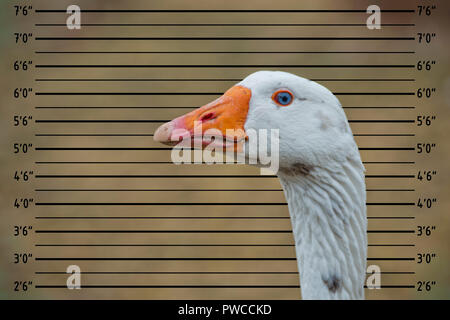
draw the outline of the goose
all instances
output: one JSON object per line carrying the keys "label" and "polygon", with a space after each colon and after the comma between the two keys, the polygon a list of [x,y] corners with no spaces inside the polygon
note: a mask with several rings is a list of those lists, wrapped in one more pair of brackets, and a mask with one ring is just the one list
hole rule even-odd
{"label": "goose", "polygon": [[[223,144],[248,144],[246,131],[278,129],[279,153],[279,168],[277,174],[287,202],[295,244],[302,299],[364,299],[364,283],[366,271],[367,247],[367,223],[364,167],[348,121],[339,100],[325,87],[313,81],[289,73],[278,71],[258,71],[248,76],[225,92],[223,96],[206,105],[162,125],[154,133],[154,141],[170,145],[180,141],[180,132],[194,134],[198,125],[202,125],[200,135],[198,130],[190,139],[195,140],[209,129],[214,129],[225,134],[227,129],[241,130],[244,134],[238,139],[223,139]],[[235,153],[241,152],[236,146]]]}

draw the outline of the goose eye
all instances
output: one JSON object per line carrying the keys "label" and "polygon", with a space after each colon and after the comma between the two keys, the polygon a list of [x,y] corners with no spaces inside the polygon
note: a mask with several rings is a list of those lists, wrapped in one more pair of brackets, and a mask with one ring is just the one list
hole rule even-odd
{"label": "goose eye", "polygon": [[286,90],[278,90],[280,91],[276,91],[272,96],[272,100],[276,103],[281,106],[287,106],[291,104],[293,100],[293,95],[290,91]]}

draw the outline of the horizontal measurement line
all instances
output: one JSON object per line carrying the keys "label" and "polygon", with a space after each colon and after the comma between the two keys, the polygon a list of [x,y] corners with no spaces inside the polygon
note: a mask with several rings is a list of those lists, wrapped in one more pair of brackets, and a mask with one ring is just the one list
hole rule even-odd
{"label": "horizontal measurement line", "polygon": [[[212,289],[216,288],[241,289],[290,289],[294,288],[297,289],[301,287],[298,285],[83,285],[79,287],[82,289],[160,289],[165,288],[178,289],[176,288],[185,289],[187,288],[192,289]],[[67,285],[35,285],[35,289],[63,289],[67,290]]]}
{"label": "horizontal measurement line", "polygon": [[132,151],[165,150],[171,150],[174,148],[168,147],[36,147],[35,150],[42,151],[81,151],[85,150],[110,151],[125,151],[127,150]]}
{"label": "horizontal measurement line", "polygon": [[[292,230],[35,230],[35,233],[292,233]],[[415,233],[415,230],[367,230],[367,233]]]}
{"label": "horizontal measurement line", "polygon": [[93,120],[89,119],[58,119],[52,120],[54,119],[38,119],[34,121],[36,122],[34,123],[163,123],[171,121],[169,120],[161,120],[149,119],[143,120],[131,119],[127,120],[121,119],[116,119],[112,120],[102,119]]}
{"label": "horizontal measurement line", "polygon": [[[79,288],[86,289],[160,289],[164,288],[173,289],[178,289],[176,288],[185,289],[187,288],[192,289],[216,289],[220,288],[239,289],[297,289],[301,287],[298,285],[83,285]],[[67,290],[67,285],[35,285],[35,289],[63,289]],[[415,285],[381,285],[380,288],[385,289],[396,289],[394,288],[404,289],[415,288]],[[364,288],[368,288],[365,285]]]}
{"label": "horizontal measurement line", "polygon": [[415,109],[415,107],[413,106],[409,107],[405,106],[397,106],[379,107],[361,106],[353,107],[349,106],[345,107],[344,105],[343,109]]}
{"label": "horizontal measurement line", "polygon": [[364,151],[368,151],[372,150],[374,151],[378,150],[395,151],[412,151],[416,149],[413,147],[360,147],[359,150]]}
{"label": "horizontal measurement line", "polygon": [[40,41],[115,41],[241,41],[239,40],[248,41],[323,41],[342,41],[398,41],[410,41],[415,40],[415,37],[332,37],[328,36],[326,37],[36,37],[35,40]]}
{"label": "horizontal measurement line", "polygon": [[[57,175],[37,174],[34,178],[278,178],[274,175]],[[415,178],[415,175],[366,175],[365,178]]]}
{"label": "horizontal measurement line", "polygon": [[[218,258],[210,257],[203,258],[195,257],[172,257],[159,257],[155,258],[145,257],[123,257],[119,258],[115,257],[51,257],[36,257],[34,261],[293,261],[297,260],[296,257],[288,257],[274,258],[258,257],[254,258],[222,257]],[[392,258],[367,258],[368,261],[414,261],[416,258]]]}
{"label": "horizontal measurement line", "polygon": [[[222,216],[183,216],[170,217],[164,216],[165,217],[159,216],[154,217],[144,216],[105,216],[97,217],[75,216],[57,216],[59,217],[51,216],[38,216],[34,219],[60,220],[121,220],[123,219],[128,220],[151,219],[171,220],[172,219],[191,219],[195,220],[210,219],[270,219],[290,219],[289,216],[278,217],[268,216],[243,216],[238,217]],[[415,219],[415,217],[402,217],[391,216],[387,217],[366,217],[369,219]]]}
{"label": "horizontal measurement line", "polygon": [[296,246],[293,244],[36,244],[35,247],[98,247],[157,247],[291,247]]}
{"label": "horizontal measurement line", "polygon": [[[220,92],[36,92],[35,95],[38,96],[217,96],[223,94]],[[334,95],[341,96],[369,96],[373,95],[378,96],[412,96],[416,94],[413,92],[333,92]]]}
{"label": "horizontal measurement line", "polygon": [[154,192],[182,192],[180,191],[189,192],[228,192],[226,191],[233,192],[257,192],[261,191],[266,192],[271,191],[269,192],[284,191],[281,189],[35,189],[35,192],[97,192]]}
{"label": "horizontal measurement line", "polygon": [[[162,120],[156,119],[94,119],[38,119],[34,121],[37,123],[163,123],[171,121],[163,118]],[[412,119],[351,119],[347,122],[354,123],[413,123],[416,121]]]}
{"label": "horizontal measurement line", "polygon": [[[187,288],[192,289],[212,289],[216,288],[243,289],[297,289],[301,287],[298,285],[83,285],[79,288],[86,289],[158,289],[167,288],[178,289],[176,288],[185,289]],[[35,289],[63,289],[67,290],[67,285],[35,285]],[[385,288],[387,289],[402,288],[406,289],[411,288],[415,288],[415,285],[382,285],[379,287],[383,289]],[[365,285],[364,288],[368,288]]]}
{"label": "horizontal measurement line", "polygon": [[193,203],[165,203],[136,202],[116,202],[118,203],[110,202],[67,202],[63,203],[49,202],[36,202],[35,205],[38,206],[284,206],[288,203],[268,202],[253,203],[241,202],[232,202],[210,203],[205,203],[201,202]]}
{"label": "horizontal measurement line", "polygon": [[126,136],[124,137],[134,136],[138,137],[145,136],[153,136],[153,134],[35,134],[35,136],[47,136],[45,137],[53,136],[57,136],[59,137],[64,136],[72,137],[74,136],[91,137],[102,136],[100,137],[119,136]]}
{"label": "horizontal measurement line", "polygon": [[415,164],[415,162],[413,161],[363,161],[364,164]]}
{"label": "horizontal measurement line", "polygon": [[[175,164],[170,161],[80,161],[36,161],[35,164]],[[364,164],[415,164],[415,161],[375,161],[377,162],[371,161],[363,161]],[[240,164],[238,163],[230,163],[233,164]],[[221,164],[216,164],[219,165]]]}
{"label": "horizontal measurement line", "polygon": [[291,233],[291,230],[35,230],[35,233]]}
{"label": "horizontal measurement line", "polygon": [[66,106],[62,107],[56,106],[51,107],[49,106],[36,106],[35,109],[194,109],[198,107],[131,107],[133,106],[123,107],[76,107]]}
{"label": "horizontal measurement line", "polygon": [[36,54],[415,54],[415,51],[35,51]]}
{"label": "horizontal measurement line", "polygon": [[369,230],[366,232],[371,233],[415,233],[415,231],[413,230]]}
{"label": "horizontal measurement line", "polygon": [[276,176],[268,175],[43,175],[39,174],[34,176],[37,178],[276,178]]}
{"label": "horizontal measurement line", "polygon": [[64,96],[71,95],[117,95],[115,96],[122,95],[126,96],[131,95],[157,96],[163,95],[178,96],[184,95],[191,96],[216,95],[220,95],[222,93],[210,92],[153,92],[36,92],[35,95],[38,96],[56,96],[60,95]]}
{"label": "horizontal measurement line", "polygon": [[360,120],[355,120],[349,119],[348,122],[351,123],[413,123],[416,121],[412,119],[401,119],[395,120],[397,119],[387,119],[369,120],[364,120],[366,119]]}
{"label": "horizontal measurement line", "polygon": [[[180,203],[158,202],[36,202],[35,205],[38,206],[286,206],[288,203],[278,202],[261,202],[257,203],[239,202],[222,202],[218,203],[212,202],[186,202]],[[386,202],[384,203],[378,202],[374,203],[366,203],[367,206],[415,206],[415,202]]]}
{"label": "horizontal measurement line", "polygon": [[[76,162],[70,162],[72,161],[67,162],[49,161],[37,161],[39,162],[35,162],[35,164],[174,164],[173,162],[169,161],[130,161],[132,162],[127,161],[121,162],[122,161],[117,162],[99,161]],[[240,163],[236,163],[232,162],[234,163],[229,163],[234,165]]]}
{"label": "horizontal measurement line", "polygon": [[[58,96],[79,95],[83,95],[92,96],[96,95],[103,96],[109,95],[118,96],[134,96],[132,95],[141,96],[161,96],[165,95],[172,96],[184,96],[182,95],[191,96],[220,95],[223,93],[218,92],[36,92],[35,95],[38,96]],[[373,95],[387,95],[391,96],[400,95],[405,95],[412,96],[416,94],[413,92],[333,92],[334,95]]]}
{"label": "horizontal measurement line", "polygon": [[415,191],[415,189],[366,189],[367,192],[411,192]]}
{"label": "horizontal measurement line", "polygon": [[415,136],[415,134],[352,134],[356,137],[357,136],[385,136],[400,137],[411,136]]}
{"label": "horizontal measurement line", "polygon": [[[35,189],[34,192],[282,192],[282,189]],[[366,189],[367,192],[410,192],[415,191],[414,189]]]}
{"label": "horizontal measurement line", "polygon": [[415,178],[415,175],[365,175],[366,178]]}
{"label": "horizontal measurement line", "polygon": [[341,64],[343,65],[335,64],[328,65],[322,64],[301,64],[283,65],[263,64],[257,65],[251,64],[245,65],[237,64],[233,65],[229,64],[218,64],[214,65],[196,64],[187,65],[185,64],[179,65],[173,64],[161,65],[156,65],[118,64],[103,65],[101,64],[62,64],[58,65],[52,64],[50,65],[36,65],[35,68],[415,68],[415,65],[407,64],[391,64],[393,65],[385,64]]}
{"label": "horizontal measurement line", "polygon": [[[109,78],[102,79],[84,78],[56,78],[52,79],[35,79],[36,82],[229,82],[238,82],[243,80],[241,79],[194,79],[196,78],[190,79],[141,79],[143,78],[138,79],[122,78],[123,79],[115,78],[117,79]],[[404,78],[397,79],[395,78],[364,78],[360,79],[356,78],[339,79],[325,78],[318,78],[316,79],[309,79],[313,81],[344,82],[348,81],[349,82],[357,81],[358,82],[378,82],[376,81],[385,82],[412,82],[416,79]]]}
{"label": "horizontal measurement line", "polygon": [[366,203],[367,206],[415,206],[415,203],[413,202],[377,202],[373,203]]}
{"label": "horizontal measurement line", "polygon": [[124,79],[114,79],[110,78],[106,79],[96,79],[88,78],[82,79],[84,78],[71,79],[65,78],[67,79],[35,79],[35,81],[40,82],[59,82],[70,81],[78,82],[76,81],[85,82],[102,82],[113,81],[128,82],[126,81],[135,82],[175,82],[217,82],[215,81],[221,82],[229,81],[238,82],[243,80],[241,79],[200,79],[196,78],[188,79],[185,78],[183,79],[132,79],[128,78]]}
{"label": "horizontal measurement line", "polygon": [[[83,23],[79,26],[96,27],[146,27],[150,26],[152,27],[163,26],[165,27],[170,26],[177,27],[181,26],[202,27],[220,26],[223,27],[245,26],[254,27],[268,27],[272,26],[277,27],[289,27],[293,26],[308,27],[323,27],[332,26],[353,27],[360,26],[367,27],[367,24],[335,23],[262,23],[189,23]],[[41,27],[61,27],[59,26],[67,27],[67,24],[59,23],[38,23],[34,26]],[[406,27],[415,26],[415,23],[401,24],[391,23],[393,24],[380,24],[381,27]]]}
{"label": "horizontal measurement line", "polygon": [[120,258],[112,257],[63,257],[65,258],[57,257],[36,257],[34,261],[292,261],[297,259],[293,257],[269,258],[265,257],[248,258],[228,257],[213,258],[213,257],[202,258],[184,257],[186,258],[178,257],[171,258],[165,257],[152,258],[146,257],[124,257]]}
{"label": "horizontal measurement line", "polygon": [[[198,108],[194,106],[190,107],[161,107],[153,106],[149,107],[139,106],[113,106],[107,107],[95,106],[36,106],[35,109],[194,109]],[[399,106],[385,107],[374,107],[368,106],[370,107],[357,106],[359,107],[342,107],[345,109],[415,109],[415,107],[403,107]]]}
{"label": "horizontal measurement line", "polygon": [[[294,247],[294,244],[35,244],[36,247]],[[368,244],[368,246],[391,247],[414,247],[414,244]]]}
{"label": "horizontal measurement line", "polygon": [[379,247],[415,247],[415,244],[368,244],[368,246]]}
{"label": "horizontal measurement line", "polygon": [[334,95],[415,95],[415,93],[413,92],[333,92]]}
{"label": "horizontal measurement line", "polygon": [[[183,148],[169,147],[36,147],[35,150],[40,151],[128,151],[141,151],[174,150],[181,149]],[[413,147],[360,147],[359,150],[364,151],[377,151],[381,150],[394,151],[412,151],[416,149]]]}
{"label": "horizontal measurement line", "polygon": [[[348,9],[277,9],[273,10],[271,9],[243,9],[239,10],[235,9],[184,9],[177,10],[159,9],[120,9],[84,9],[80,12],[87,13],[366,13],[366,10]],[[384,9],[379,12],[390,13],[414,13],[415,9]],[[36,9],[35,13],[66,13],[66,9]]]}
{"label": "horizontal measurement line", "polygon": [[393,219],[415,219],[415,217],[413,216],[368,216],[367,219],[381,219],[379,220],[386,219],[386,220]]}
{"label": "horizontal measurement line", "polygon": [[415,261],[415,258],[411,257],[412,258],[407,257],[409,258],[370,258],[370,257],[366,259],[369,261]]}
{"label": "horizontal measurement line", "polygon": [[[221,271],[213,272],[208,272],[204,271],[200,272],[151,272],[127,271],[125,272],[123,271],[84,271],[82,272],[77,272],[77,274],[293,274],[297,275],[299,273],[296,271],[290,272],[276,271],[272,272],[268,271],[267,272],[261,271],[262,272],[257,271],[237,272],[239,271],[219,272]],[[38,271],[34,274],[67,274],[66,272],[50,271]],[[396,272],[395,274],[410,274],[408,271],[408,273]],[[395,273],[387,273],[389,274],[393,274]]]}
{"label": "horizontal measurement line", "polygon": [[165,216],[163,217],[159,216],[155,217],[151,217],[145,216],[147,217],[125,216],[119,217],[115,216],[101,217],[89,217],[73,216],[71,217],[36,217],[36,219],[70,219],[70,220],[74,219],[87,220],[92,219],[96,220],[97,219],[101,220],[108,219],[115,220],[119,219],[120,220],[124,219],[128,220],[139,219],[161,219],[165,220],[178,219],[200,219],[198,220],[205,219],[290,219],[289,216],[278,217],[268,216],[267,217],[261,216],[257,217],[253,216],[242,216],[238,217],[222,216],[209,216],[205,217],[205,216],[200,217],[184,216],[169,217]]}

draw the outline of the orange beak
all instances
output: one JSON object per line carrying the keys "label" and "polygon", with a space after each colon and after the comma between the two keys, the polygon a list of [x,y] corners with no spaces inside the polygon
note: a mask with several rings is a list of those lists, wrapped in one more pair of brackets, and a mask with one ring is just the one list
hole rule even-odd
{"label": "orange beak", "polygon": [[[235,151],[238,149],[238,144],[243,142],[247,138],[244,127],[247,117],[251,95],[251,90],[241,86],[234,86],[224,93],[224,95],[210,103],[160,126],[153,135],[155,141],[171,145],[177,144],[181,141],[189,143],[199,141],[202,147],[209,145],[211,136],[214,136],[214,144],[226,148],[233,146]],[[221,135],[221,140],[217,137]]]}

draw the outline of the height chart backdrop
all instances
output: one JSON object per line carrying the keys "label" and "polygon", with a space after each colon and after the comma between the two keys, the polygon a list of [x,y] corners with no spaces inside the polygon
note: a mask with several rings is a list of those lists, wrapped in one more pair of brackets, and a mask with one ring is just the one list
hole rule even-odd
{"label": "height chart backdrop", "polygon": [[[381,266],[381,289],[366,290],[367,299],[424,299],[449,297],[449,242],[448,127],[449,120],[448,5],[447,1],[173,1],[106,1],[95,0],[1,1],[1,154],[0,294],[1,298],[38,299],[300,299],[300,291],[288,209],[278,179],[247,165],[174,165],[170,159],[170,149],[153,141],[154,130],[163,123],[216,98],[232,85],[256,70],[283,70],[314,80],[330,89],[339,98],[345,110],[366,167],[369,253],[367,263]],[[67,266],[76,264],[81,270],[82,290],[67,290]],[[68,30],[66,8],[74,3],[81,8],[81,29]],[[373,3],[381,8],[381,29],[368,29],[366,8]]]}

